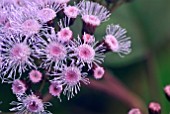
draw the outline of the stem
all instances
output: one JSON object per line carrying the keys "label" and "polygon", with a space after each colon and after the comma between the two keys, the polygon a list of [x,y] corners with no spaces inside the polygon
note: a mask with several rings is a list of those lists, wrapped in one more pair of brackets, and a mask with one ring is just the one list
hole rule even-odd
{"label": "stem", "polygon": [[45,85],[46,79],[46,75],[40,87],[39,92],[43,92],[42,91]]}
{"label": "stem", "polygon": [[138,108],[142,111],[146,113],[146,109],[147,110],[145,105],[143,101],[144,100],[140,100],[142,99],[134,93],[132,92],[127,88],[117,79],[113,76],[107,71],[106,72],[104,78],[100,83],[100,81],[92,80],[91,78],[90,83],[87,87],[101,91],[113,97],[116,97],[117,98],[131,108]]}

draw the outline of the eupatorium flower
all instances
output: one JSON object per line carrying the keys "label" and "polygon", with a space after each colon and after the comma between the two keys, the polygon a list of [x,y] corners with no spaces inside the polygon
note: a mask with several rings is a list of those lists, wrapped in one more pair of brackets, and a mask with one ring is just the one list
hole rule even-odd
{"label": "eupatorium flower", "polygon": [[104,60],[105,55],[104,54],[105,50],[105,46],[102,44],[97,45],[98,43],[97,41],[96,43],[94,39],[94,41],[89,43],[90,42],[83,42],[78,35],[78,40],[74,40],[74,42],[72,42],[72,46],[71,49],[73,52],[73,53],[69,55],[72,57],[76,57],[77,61],[76,59],[76,63],[79,63],[77,64],[81,63],[83,65],[87,65],[89,69],[91,69],[93,65],[93,64],[98,65],[98,64],[102,64],[102,63]]}
{"label": "eupatorium flower", "polygon": [[46,106],[51,106],[52,104],[48,102],[43,102],[42,99],[38,98],[40,97],[35,95],[36,94],[31,93],[30,95],[17,95],[17,98],[19,102],[13,101],[9,104],[17,106],[15,107],[10,109],[10,111],[15,111],[16,113],[17,114],[24,114],[28,113],[33,114],[51,114],[51,112],[50,112],[46,110],[44,110],[48,107]]}
{"label": "eupatorium flower", "polygon": [[18,7],[20,8],[12,8],[12,10],[10,14],[11,14],[8,19],[9,19],[10,24],[11,28],[14,33],[19,33],[29,37],[34,35],[38,35],[41,29],[42,30],[43,30],[42,26],[43,28],[42,22],[41,24],[38,20],[38,18],[36,18],[36,14],[33,11],[35,10],[28,10],[30,9],[25,7],[25,8]]}
{"label": "eupatorium flower", "polygon": [[58,83],[64,86],[64,92],[63,90],[64,95],[67,95],[69,101],[70,97],[71,98],[80,91],[80,88],[81,84],[79,83],[83,82],[85,84],[89,84],[89,79],[85,77],[87,77],[87,73],[86,72],[82,72],[82,67],[84,66],[80,65],[76,65],[72,64],[69,66],[64,66],[63,70],[58,72],[57,71],[52,74],[53,76],[57,76],[51,81],[58,81]]}
{"label": "eupatorium flower", "polygon": [[58,24],[60,28],[60,31],[58,31],[57,36],[59,41],[61,41],[63,43],[69,43],[71,41],[73,37],[73,33],[69,26],[70,20],[70,18],[63,18],[65,19],[61,20],[60,21]]}
{"label": "eupatorium flower", "polygon": [[16,79],[18,80],[14,80],[12,84],[12,90],[14,94],[16,94],[21,95],[25,93],[27,89],[26,85],[22,80]]}
{"label": "eupatorium flower", "polygon": [[31,45],[27,40],[27,37],[24,36],[19,34],[20,35],[15,34],[17,35],[9,35],[5,37],[2,39],[0,40],[4,43],[1,43],[1,47],[2,47],[0,51],[2,54],[3,58],[3,62],[5,66],[2,72],[3,75],[2,80],[5,81],[14,80],[20,77],[21,77],[22,73],[28,70],[28,69],[35,68],[36,70],[36,66],[33,59],[31,55],[33,54],[32,50]]}
{"label": "eupatorium flower", "polygon": [[95,30],[95,28],[101,24],[103,22],[109,19],[110,14],[111,15],[109,11],[104,7],[101,5],[97,3],[88,1],[85,1],[81,3],[80,12],[82,16],[83,24],[83,32],[89,33],[90,34],[94,34]]}
{"label": "eupatorium flower", "polygon": [[121,54],[129,54],[131,51],[131,43],[130,38],[126,36],[126,33],[127,31],[119,26],[120,25],[116,25],[110,24],[112,25],[108,25],[106,29],[106,37],[105,35],[104,41],[108,47],[111,51],[116,52],[121,56],[123,55]]}
{"label": "eupatorium flower", "polygon": [[53,69],[54,65],[56,68],[61,68],[66,62],[66,61],[68,58],[67,54],[69,50],[67,45],[63,44],[60,40],[56,35],[57,34],[55,34],[53,29],[51,29],[51,34],[47,31],[43,34],[48,38],[45,40],[41,38],[38,38],[37,41],[34,46],[33,46],[36,53],[33,55],[39,59],[42,59],[42,62],[40,66],[41,68],[45,68],[45,69],[49,70]]}

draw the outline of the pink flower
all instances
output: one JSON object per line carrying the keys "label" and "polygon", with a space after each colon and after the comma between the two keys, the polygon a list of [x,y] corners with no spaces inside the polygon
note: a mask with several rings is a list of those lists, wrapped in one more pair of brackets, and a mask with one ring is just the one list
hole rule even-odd
{"label": "pink flower", "polygon": [[52,104],[48,102],[43,102],[42,99],[39,98],[39,97],[32,93],[31,95],[17,95],[17,98],[19,102],[16,102],[14,101],[9,104],[14,105],[15,105],[17,106],[9,110],[11,111],[15,111],[16,113],[16,110],[18,114],[26,113],[37,114],[52,114],[49,111],[45,110],[47,107],[47,106],[51,106]]}
{"label": "pink flower", "polygon": [[159,103],[155,102],[152,102],[150,103],[148,109],[149,107],[149,114],[161,114],[161,107]]}
{"label": "pink flower", "polygon": [[51,81],[51,84],[49,88],[49,93],[54,96],[60,97],[60,95],[62,91],[62,89],[63,89],[61,84],[60,84],[56,81]]}
{"label": "pink flower", "polygon": [[129,54],[131,51],[131,43],[130,38],[126,36],[126,33],[127,31],[119,26],[120,25],[116,25],[110,24],[112,25],[108,25],[106,29],[106,35],[104,39],[105,44],[109,47],[107,48],[110,49],[112,51],[118,53],[121,57],[122,55],[123,54]]}
{"label": "pink flower", "polygon": [[18,94],[21,95],[25,93],[27,89],[25,84],[20,80],[14,80],[12,84],[12,90],[14,94]]}
{"label": "pink flower", "polygon": [[41,23],[47,23],[47,22],[52,20],[56,17],[56,13],[53,9],[49,8],[44,8],[40,10],[39,9],[37,16],[38,14],[38,18],[41,19],[39,20],[43,22]]}
{"label": "pink flower", "polygon": [[42,73],[40,71],[36,70],[32,70],[29,74],[29,78],[33,83],[37,83],[41,81],[42,79]]}
{"label": "pink flower", "polygon": [[32,57],[33,51],[30,42],[27,42],[27,38],[25,36],[18,34],[15,34],[11,35],[7,35],[2,39],[1,39],[3,43],[2,42],[2,47],[1,51],[3,50],[4,53],[2,55],[3,59],[3,63],[5,64],[4,70],[3,68],[2,73],[3,77],[2,78],[3,82],[7,82],[10,83],[12,81],[21,77],[22,73],[26,72],[28,69],[32,69],[32,68],[36,69],[36,65],[34,63],[34,59]]}
{"label": "pink flower", "polygon": [[76,18],[79,14],[79,9],[75,6],[66,6],[68,7],[64,7],[64,13],[67,17],[72,18]]}
{"label": "pink flower", "polygon": [[65,27],[67,28],[63,28],[57,33],[58,39],[62,42],[68,42],[72,39],[73,35],[73,33],[70,29],[69,27]]}
{"label": "pink flower", "polygon": [[55,72],[57,73],[52,74],[55,75],[59,76],[55,78],[54,77],[54,81],[56,81],[60,82],[61,85],[63,85],[64,91],[63,90],[64,95],[67,95],[68,99],[68,100],[74,96],[74,94],[75,94],[79,93],[77,92],[80,91],[80,86],[81,86],[80,82],[83,82],[85,84],[89,84],[89,80],[87,77],[86,79],[87,73],[80,71],[82,70],[82,66],[79,66],[71,65],[69,66],[65,66],[61,72],[62,73]]}
{"label": "pink flower", "polygon": [[84,42],[89,43],[93,43],[95,40],[94,36],[93,36],[89,34],[84,33],[83,37],[82,38]]}
{"label": "pink flower", "polygon": [[38,34],[41,29],[42,26],[41,26],[37,20],[31,19],[27,19],[29,20],[24,21],[22,25],[21,26],[22,29],[24,34],[28,35],[29,36],[34,34]]}
{"label": "pink flower", "polygon": [[60,22],[58,24],[60,28],[60,31],[58,31],[57,36],[59,41],[61,41],[63,43],[69,43],[73,37],[73,33],[69,26],[70,22],[70,19],[65,17],[64,19],[60,20]]}
{"label": "pink flower", "polygon": [[57,69],[62,67],[66,61],[68,57],[67,53],[68,53],[69,50],[67,45],[64,44],[59,41],[57,36],[56,35],[53,30],[51,30],[51,34],[45,32],[44,35],[47,36],[48,40],[47,41],[41,38],[37,38],[36,41],[38,42],[34,45],[35,51],[34,56],[39,59],[42,58],[42,62],[40,66],[42,68],[44,68],[50,71],[51,69],[55,67],[56,69],[57,67]]}
{"label": "pink flower", "polygon": [[99,4],[94,2],[89,1],[85,1],[81,3],[81,8],[80,6],[81,12],[80,10],[82,17],[82,18],[84,22],[94,26],[99,26],[101,22],[103,22],[107,20],[111,14],[110,13],[107,9],[108,8],[106,8]]}
{"label": "pink flower", "polygon": [[128,113],[129,114],[142,114],[140,110],[136,108],[131,109]]}
{"label": "pink flower", "polygon": [[27,61],[29,56],[30,56],[31,52],[31,50],[28,45],[27,45],[24,43],[20,43],[13,45],[13,46],[10,52],[10,54],[11,58],[15,59],[17,61]]}
{"label": "pink flower", "polygon": [[101,79],[104,75],[105,71],[103,67],[97,66],[96,66],[93,71],[94,73],[94,78],[97,79]]}
{"label": "pink flower", "polygon": [[70,57],[75,57],[79,60],[76,60],[76,62],[81,64],[83,65],[87,65],[89,69],[91,69],[94,63],[97,67],[97,65],[102,63],[104,60],[105,55],[104,54],[105,50],[105,46],[102,45],[104,44],[101,44],[97,45],[98,42],[95,42],[95,39],[94,41],[89,43],[90,42],[84,42],[79,38],[81,37],[78,37],[78,41],[72,42],[72,45],[71,50],[75,53],[70,54]]}

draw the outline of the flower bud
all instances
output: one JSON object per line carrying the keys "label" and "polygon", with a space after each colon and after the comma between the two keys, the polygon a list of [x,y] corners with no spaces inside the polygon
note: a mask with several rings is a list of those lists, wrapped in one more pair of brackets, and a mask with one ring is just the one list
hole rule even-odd
{"label": "flower bud", "polygon": [[161,114],[161,108],[160,104],[155,102],[151,102],[149,105],[148,110],[149,108],[149,114]]}
{"label": "flower bud", "polygon": [[164,89],[165,94],[168,100],[170,101],[170,85],[167,85]]}
{"label": "flower bud", "polygon": [[140,110],[138,108],[134,108],[132,109],[127,113],[130,114],[142,114]]}

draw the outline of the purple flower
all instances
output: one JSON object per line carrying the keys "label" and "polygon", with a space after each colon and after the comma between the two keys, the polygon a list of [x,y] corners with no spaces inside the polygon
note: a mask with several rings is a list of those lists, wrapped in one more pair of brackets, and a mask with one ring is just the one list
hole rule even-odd
{"label": "purple flower", "polygon": [[108,47],[111,51],[116,52],[121,56],[123,55],[121,54],[129,54],[131,51],[131,43],[130,38],[126,36],[126,33],[127,31],[119,26],[120,25],[116,25],[110,24],[112,25],[108,25],[106,29],[106,35],[104,39],[105,42]]}
{"label": "purple flower", "polygon": [[35,94],[31,93],[30,95],[17,95],[17,98],[19,102],[13,101],[9,104],[14,105],[16,105],[16,107],[10,109],[10,111],[17,111],[17,114],[21,114],[22,112],[22,114],[26,113],[37,114],[52,114],[49,111],[45,110],[47,107],[47,106],[51,106],[52,104],[48,102],[43,102],[42,99],[41,99],[37,96]]}

